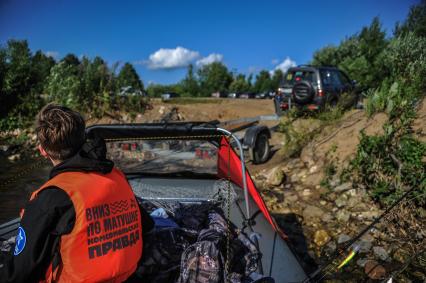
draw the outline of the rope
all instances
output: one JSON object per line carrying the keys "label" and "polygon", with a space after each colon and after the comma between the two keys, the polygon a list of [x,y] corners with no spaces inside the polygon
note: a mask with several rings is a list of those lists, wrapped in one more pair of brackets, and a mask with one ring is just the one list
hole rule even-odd
{"label": "rope", "polygon": [[12,177],[8,179],[6,179],[3,183],[2,181],[1,187],[3,188],[18,181],[19,178],[30,173],[32,171],[38,167],[39,167],[45,163],[46,163],[46,165],[48,160],[40,157],[37,157],[41,159],[37,161],[27,168],[19,172]]}

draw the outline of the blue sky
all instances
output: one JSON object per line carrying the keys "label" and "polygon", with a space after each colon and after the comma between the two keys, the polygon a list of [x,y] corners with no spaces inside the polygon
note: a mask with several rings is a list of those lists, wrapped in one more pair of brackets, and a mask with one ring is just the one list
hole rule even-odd
{"label": "blue sky", "polygon": [[347,36],[359,31],[362,27],[369,24],[374,16],[379,16],[386,31],[391,34],[396,22],[404,20],[409,10],[410,6],[419,2],[410,0],[306,1],[234,1],[230,0],[200,1],[166,1],[52,0],[0,0],[0,43],[5,44],[9,38],[27,39],[33,51],[40,49],[58,59],[71,52],[78,56],[85,55],[91,57],[98,55],[104,58],[108,63],[121,62],[130,62],[134,64],[144,83],[172,83],[184,78],[187,63],[192,63],[199,66],[212,61],[219,60],[225,63],[230,70],[243,73],[257,72],[261,69],[273,70],[277,68],[285,68],[292,64],[303,64],[310,60],[314,51],[328,44],[337,44]]}

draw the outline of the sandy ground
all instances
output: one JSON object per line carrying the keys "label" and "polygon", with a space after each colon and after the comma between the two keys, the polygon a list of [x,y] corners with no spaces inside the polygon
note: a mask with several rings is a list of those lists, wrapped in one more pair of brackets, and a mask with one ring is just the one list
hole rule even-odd
{"label": "sandy ground", "polygon": [[[173,108],[177,108],[181,119],[187,121],[207,121],[218,120],[222,121],[248,117],[252,117],[260,115],[270,115],[275,114],[273,100],[245,99],[212,99],[202,99],[203,103],[185,102],[181,103],[178,101],[165,103],[158,99],[152,99],[151,102],[152,109],[148,110],[144,113],[137,116],[134,122],[152,122],[161,120],[164,115],[170,112]],[[119,119],[110,117],[106,117],[101,119],[89,119],[88,124],[104,123],[123,122]],[[128,120],[127,115],[122,115],[121,120]]]}

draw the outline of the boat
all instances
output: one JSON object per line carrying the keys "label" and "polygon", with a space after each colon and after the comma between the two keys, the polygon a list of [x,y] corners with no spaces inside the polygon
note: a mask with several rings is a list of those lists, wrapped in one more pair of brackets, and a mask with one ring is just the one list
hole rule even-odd
{"label": "boat", "polygon": [[[116,166],[124,172],[135,194],[145,208],[150,211],[152,207],[170,209],[170,204],[188,207],[213,205],[219,208],[228,225],[232,225],[234,233],[244,233],[255,248],[259,256],[256,259],[256,270],[252,270],[259,278],[267,278],[271,281],[257,281],[282,283],[291,282],[307,282],[308,276],[301,261],[288,240],[288,235],[278,226],[245,166],[243,147],[238,139],[233,133],[214,124],[199,122],[176,122],[172,123],[112,124],[91,126],[86,129],[87,138],[104,141],[108,158],[114,161]],[[19,225],[19,218],[0,225],[0,238],[7,239],[15,234]]]}

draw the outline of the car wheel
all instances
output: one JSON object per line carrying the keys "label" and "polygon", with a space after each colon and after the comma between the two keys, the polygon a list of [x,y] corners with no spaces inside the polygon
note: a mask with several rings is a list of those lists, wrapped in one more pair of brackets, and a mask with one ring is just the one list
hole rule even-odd
{"label": "car wheel", "polygon": [[307,81],[301,81],[297,83],[293,86],[292,94],[293,92],[293,100],[298,104],[302,105],[307,104],[312,101],[315,95],[315,91],[311,83]]}
{"label": "car wheel", "polygon": [[270,148],[268,135],[266,133],[263,133],[259,134],[256,140],[254,147],[249,149],[250,158],[254,164],[260,164],[265,162],[268,160],[270,153]]}

